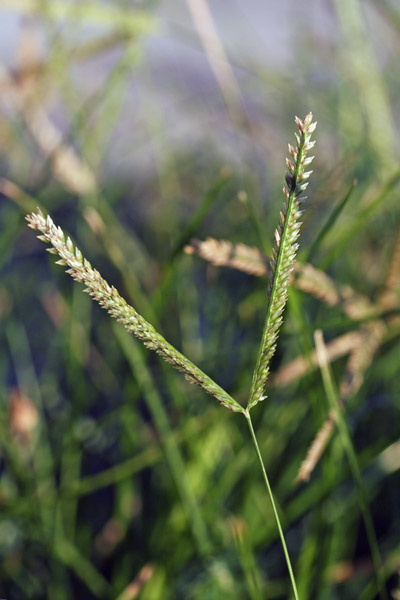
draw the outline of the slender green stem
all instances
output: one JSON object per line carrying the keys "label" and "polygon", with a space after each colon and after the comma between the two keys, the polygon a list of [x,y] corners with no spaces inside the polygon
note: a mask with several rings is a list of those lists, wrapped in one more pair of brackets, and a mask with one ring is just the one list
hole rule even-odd
{"label": "slender green stem", "polygon": [[247,409],[244,413],[250,430],[253,442],[260,464],[263,476],[272,506],[278,529],[280,538],[286,561],[295,600],[299,600],[298,592],[294,575],[289,555],[278,513],[267,474],[253,426],[249,411]]}
{"label": "slender green stem", "polygon": [[319,330],[315,332],[315,341],[322,378],[326,396],[334,413],[339,432],[347,457],[353,477],[359,489],[359,504],[363,519],[371,552],[371,555],[375,573],[377,590],[381,600],[388,600],[387,593],[385,587],[385,579],[382,565],[382,561],[370,509],[366,499],[367,495],[366,489],[364,484],[355,450],[348,429],[347,424],[343,416],[338,396],[331,371],[326,356],[325,345],[323,339],[322,332]]}

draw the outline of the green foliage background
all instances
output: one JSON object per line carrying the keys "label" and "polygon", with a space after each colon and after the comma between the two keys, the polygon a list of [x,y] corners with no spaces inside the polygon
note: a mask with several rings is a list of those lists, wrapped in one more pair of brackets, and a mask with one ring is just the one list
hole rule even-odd
{"label": "green foliage background", "polygon": [[[39,205],[76,240],[83,253],[142,315],[241,403],[247,399],[266,308],[266,281],[233,270],[219,269],[182,252],[189,239],[211,236],[260,247],[269,255],[282,201],[287,141],[293,143],[294,117],[312,110],[318,123],[313,176],[300,239],[300,260],[307,260],[312,246],[334,208],[339,206],[356,178],[354,190],[310,257],[311,263],[375,302],[385,281],[399,228],[399,152],[400,10],[393,0],[340,0],[301,7],[291,0],[280,14],[271,2],[249,2],[248,10],[260,10],[270,29],[284,27],[287,34],[286,58],[250,55],[234,44],[246,22],[240,10],[209,2],[216,35],[229,63],[223,61],[210,29],[202,39],[200,16],[184,3],[71,2],[1,2],[0,15],[20,15],[19,39],[2,68],[0,111],[0,334],[1,370],[0,427],[0,596],[11,599],[188,599],[199,600],[289,598],[288,578],[276,527],[244,420],[231,413],[149,353],[104,314],[56,265],[26,226],[24,215]],[[358,495],[340,440],[336,433],[308,483],[296,483],[297,472],[311,442],[330,410],[318,369],[284,387],[268,386],[268,398],[254,410],[255,426],[283,522],[302,599],[372,599],[377,597]],[[358,456],[383,560],[389,594],[395,599],[400,556],[399,415],[399,334],[391,327],[355,397],[345,406],[346,419]],[[313,349],[313,331],[321,328],[328,342],[363,325],[296,288],[292,288],[272,372]],[[17,433],[15,410],[34,405],[31,430]],[[331,365],[338,386],[345,372],[344,356]],[[237,36],[223,37],[229,26]]]}

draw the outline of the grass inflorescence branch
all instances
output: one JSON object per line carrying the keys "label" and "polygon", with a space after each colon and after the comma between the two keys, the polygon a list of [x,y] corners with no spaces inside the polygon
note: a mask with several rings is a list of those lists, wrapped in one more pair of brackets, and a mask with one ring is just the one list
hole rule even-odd
{"label": "grass inflorescence branch", "polygon": [[39,209],[37,213],[31,213],[26,218],[31,228],[40,231],[39,239],[51,244],[50,253],[57,254],[60,258],[56,263],[68,267],[67,272],[77,281],[86,285],[85,291],[115,318],[131,333],[144,342],[146,347],[156,352],[174,367],[183,372],[187,380],[200,386],[216,398],[222,405],[236,412],[243,412],[244,408],[208,376],[170,344],[131,306],[122,298],[116,288],[110,285],[103,279],[98,271],[92,267],[89,261],[83,257],[79,249],[74,245],[69,237],[66,239],[61,228],[56,226],[49,215],[45,218]]}
{"label": "grass inflorescence branch", "polygon": [[310,139],[316,127],[316,122],[312,123],[313,113],[309,113],[304,119],[294,118],[300,133],[295,133],[296,141],[296,147],[289,146],[290,159],[286,159],[288,171],[286,175],[286,185],[283,189],[285,197],[283,209],[280,214],[280,225],[275,231],[273,253],[270,262],[270,274],[268,288],[268,301],[267,314],[253,378],[247,411],[264,399],[264,387],[269,374],[269,365],[276,348],[276,343],[283,318],[282,314],[286,304],[290,274],[293,269],[295,257],[298,247],[297,241],[300,229],[301,204],[305,199],[303,193],[308,185],[307,180],[312,172],[304,170],[312,161],[314,157],[306,157],[309,150],[313,148],[315,142]]}

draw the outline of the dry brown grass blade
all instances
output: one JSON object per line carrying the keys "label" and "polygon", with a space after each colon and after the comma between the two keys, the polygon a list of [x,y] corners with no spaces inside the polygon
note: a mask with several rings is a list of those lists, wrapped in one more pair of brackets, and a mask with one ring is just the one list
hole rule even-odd
{"label": "dry brown grass blade", "polygon": [[73,147],[68,145],[64,142],[61,134],[49,119],[44,111],[38,108],[32,108],[24,107],[23,111],[26,121],[31,133],[46,159],[50,162],[54,176],[59,181],[71,192],[81,195],[87,195],[95,193],[97,186],[94,174],[90,168],[77,153]]}
{"label": "dry brown grass blade", "polygon": [[35,431],[39,424],[39,412],[34,402],[20,390],[16,388],[10,393],[9,402],[9,427],[11,432],[21,447],[28,447],[33,438]]}
{"label": "dry brown grass blade", "polygon": [[364,376],[383,340],[387,329],[383,321],[376,320],[365,324],[360,332],[362,339],[360,346],[354,349],[349,358],[346,369],[346,373],[341,383],[340,390],[341,399],[346,401],[348,397],[357,393],[361,386],[364,380]]}
{"label": "dry brown grass blade", "polygon": [[[39,77],[43,70],[41,65],[37,40],[29,27],[22,36],[19,48],[19,63],[14,75],[0,65],[0,87],[2,91],[3,99],[7,104],[8,108],[22,115],[32,136],[43,155],[50,165],[55,178],[70,191],[82,195],[93,194],[97,188],[95,176],[91,169],[78,154],[73,147],[65,143],[62,135],[49,118],[43,107],[44,103],[43,93],[48,92],[49,86],[41,85],[41,78]],[[40,92],[40,98],[38,98],[38,88]]]}
{"label": "dry brown grass blade", "polygon": [[[26,85],[28,81],[35,81],[39,78],[46,76],[51,70],[51,63],[41,58],[38,51],[38,46],[31,32],[34,29],[28,24],[25,25],[21,43],[18,49],[18,66],[13,72],[13,78],[17,80],[20,86],[22,84]],[[131,39],[133,35],[128,31],[116,30],[84,41],[79,45],[74,45],[65,50],[69,61],[83,61],[96,57],[100,54],[119,47]],[[10,81],[2,80],[2,92],[9,91]],[[15,85],[13,81],[11,85]]]}
{"label": "dry brown grass blade", "polygon": [[294,283],[297,288],[313,295],[330,306],[340,306],[345,314],[352,319],[358,320],[367,318],[376,314],[376,309],[367,297],[357,294],[350,286],[337,283],[322,271],[314,267],[310,264],[306,264],[297,269]]}
{"label": "dry brown grass blade", "polygon": [[[51,167],[55,178],[59,180],[69,191],[82,195],[94,193],[97,188],[94,174],[72,147],[64,143],[62,135],[49,119],[44,110],[38,107],[30,106],[28,101],[19,92],[18,85],[8,86],[8,94],[12,90],[12,104],[22,115],[34,140]],[[1,78],[4,82],[4,71]]]}
{"label": "dry brown grass blade", "polygon": [[26,212],[33,211],[37,203],[18,186],[10,180],[4,178],[0,178],[0,193],[2,194]]}
{"label": "dry brown grass blade", "polygon": [[[359,333],[360,339],[360,343],[351,352],[347,364],[345,374],[341,382],[340,389],[340,402],[342,406],[349,398],[357,393],[363,383],[365,374],[382,342],[386,331],[386,325],[381,321],[372,321],[364,326]],[[307,481],[322,455],[334,431],[335,419],[332,410],[319,430],[310,446],[306,456],[301,465],[297,477],[297,481]]]}
{"label": "dry brown grass blade", "polygon": [[263,277],[267,276],[268,270],[268,261],[265,255],[256,247],[251,247],[241,243],[234,244],[226,240],[219,240],[209,237],[204,241],[193,239],[183,250],[188,254],[194,254],[206,260],[216,266],[221,266],[233,268],[252,275]]}
{"label": "dry brown grass blade", "polygon": [[192,16],[193,21],[214,75],[219,87],[230,117],[234,123],[243,124],[246,120],[242,105],[241,93],[233,71],[217,31],[207,0],[186,0],[186,3]]}
{"label": "dry brown grass blade", "polygon": [[140,571],[136,577],[123,591],[117,598],[116,600],[135,600],[139,595],[143,587],[152,576],[154,572],[154,566],[150,564],[146,564]]}
{"label": "dry brown grass blade", "polygon": [[399,230],[393,251],[384,289],[379,299],[379,303],[385,311],[395,308],[399,303],[400,266],[400,230]]}
{"label": "dry brown grass blade", "polygon": [[362,574],[368,574],[373,573],[374,568],[371,560],[364,560],[356,563],[349,561],[342,561],[332,566],[328,571],[328,579],[336,584],[342,584]]}
{"label": "dry brown grass blade", "polygon": [[[289,384],[312,371],[318,366],[316,352],[312,351],[308,356],[301,356],[294,360],[280,369],[276,374],[271,376],[271,384],[275,386],[284,386]],[[326,347],[329,363],[337,359],[348,354],[361,344],[362,336],[361,332],[353,331],[345,334],[328,343]]]}
{"label": "dry brown grass blade", "polygon": [[330,412],[328,417],[325,421],[315,437],[308,451],[306,456],[301,465],[296,478],[296,481],[308,481],[311,474],[323,453],[333,432],[335,425],[335,420],[333,412]]}
{"label": "dry brown grass blade", "polygon": [[[376,307],[364,296],[357,294],[350,286],[336,283],[321,270],[309,264],[304,265],[297,263],[294,269],[293,282],[297,288],[316,297],[330,306],[340,306],[345,314],[350,318],[358,320],[376,315]],[[248,246],[242,243],[234,244],[226,240],[219,240],[209,237],[204,241],[194,239],[185,248],[185,253],[194,254],[217,266],[233,268],[249,274],[261,277],[266,277],[268,273],[268,259],[258,248]]]}

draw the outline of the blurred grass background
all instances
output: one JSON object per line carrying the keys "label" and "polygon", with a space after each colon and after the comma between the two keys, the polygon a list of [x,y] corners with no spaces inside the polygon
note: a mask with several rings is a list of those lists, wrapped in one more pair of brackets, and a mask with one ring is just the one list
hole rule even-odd
{"label": "blurred grass background", "polygon": [[[399,598],[400,540],[400,418],[398,301],[385,313],[378,301],[392,262],[400,220],[399,188],[400,10],[395,0],[344,0],[228,3],[187,0],[168,2],[0,1],[0,192],[0,336],[1,368],[0,595],[10,600],[29,599],[267,599],[289,598],[287,574],[273,517],[243,418],[228,412],[148,352],[101,311],[50,259],[23,220],[38,205],[75,238],[83,253],[138,311],[239,401],[246,402],[266,308],[265,280],[232,270],[220,269],[182,252],[189,239],[211,236],[256,246],[269,254],[281,204],[287,142],[293,143],[294,117],[312,110],[319,123],[313,175],[302,231],[300,257],[370,299],[382,319],[386,331],[359,389],[346,406],[346,418],[361,465],[391,597]],[[284,386],[268,386],[268,399],[254,411],[257,433],[281,513],[302,599],[376,599],[372,566],[356,489],[339,438],[335,435],[308,482],[296,483],[297,471],[329,409],[318,368]],[[273,367],[274,373],[297,357],[311,353],[315,329],[322,328],[327,342],[367,326],[370,317],[355,318],[293,287]],[[331,363],[337,386],[346,374],[346,356]],[[318,246],[312,244],[328,221]]]}

